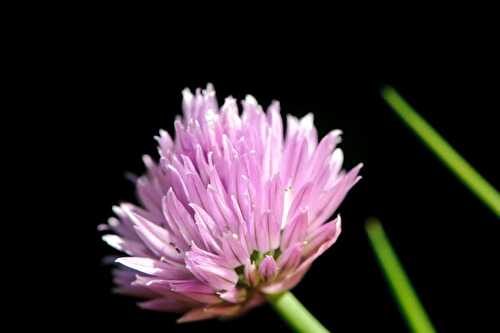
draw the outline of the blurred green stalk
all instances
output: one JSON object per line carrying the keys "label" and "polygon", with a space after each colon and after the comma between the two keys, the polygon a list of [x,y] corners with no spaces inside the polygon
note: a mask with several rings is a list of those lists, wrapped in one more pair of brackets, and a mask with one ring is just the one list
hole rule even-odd
{"label": "blurred green stalk", "polygon": [[384,99],[392,108],[410,129],[412,129],[415,133],[460,180],[486,205],[500,218],[500,195],[494,187],[490,184],[463,158],[459,154],[456,150],[446,142],[444,138],[425,121],[398,93],[394,88],[389,86],[382,89],[382,95]]}
{"label": "blurred green stalk", "polygon": [[409,279],[405,273],[401,264],[389,241],[379,220],[372,218],[366,222],[366,229],[370,242],[387,281],[404,317],[412,331],[418,333],[429,333],[436,332],[414,290]]}

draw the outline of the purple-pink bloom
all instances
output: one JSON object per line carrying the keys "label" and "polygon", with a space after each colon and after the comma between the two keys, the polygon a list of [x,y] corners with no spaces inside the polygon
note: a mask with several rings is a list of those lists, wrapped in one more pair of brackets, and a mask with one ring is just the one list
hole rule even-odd
{"label": "purple-pink bloom", "polygon": [[336,211],[348,192],[359,179],[361,164],[347,172],[342,171],[343,153],[337,146],[341,134],[339,130],[332,131],[319,142],[311,113],[300,119],[288,115],[285,134],[278,101],[273,102],[265,112],[251,95],[242,102],[242,112],[240,116],[236,100],[229,97],[219,109],[213,87],[209,84],[205,90],[198,89],[194,95],[187,89],[183,91],[183,116],[175,120],[175,140],[164,130],[156,137],[160,158],[158,163],[148,156],[143,156],[147,173],[135,180],[139,205],[124,203],[113,208],[115,214],[102,229],[112,232],[103,236],[105,242],[128,255],[117,259],[122,266],[113,272],[117,292],[145,299],[138,305],[145,309],[182,313],[181,322],[238,315],[265,301],[265,295],[287,291],[298,283],[316,259],[336,241],[341,231],[340,216],[326,222]]}

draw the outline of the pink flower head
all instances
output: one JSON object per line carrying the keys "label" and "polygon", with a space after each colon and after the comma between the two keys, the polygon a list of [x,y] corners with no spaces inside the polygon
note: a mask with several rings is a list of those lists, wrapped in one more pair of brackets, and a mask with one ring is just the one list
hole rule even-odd
{"label": "pink flower head", "polygon": [[143,158],[148,172],[136,180],[137,195],[141,206],[126,203],[113,208],[117,217],[110,218],[108,225],[100,227],[113,232],[103,236],[105,242],[128,255],[117,259],[122,266],[113,273],[118,292],[146,299],[138,305],[145,309],[183,313],[179,322],[237,315],[265,301],[265,295],[283,292],[292,288],[300,281],[315,259],[335,242],[341,231],[340,216],[325,222],[334,214],[348,192],[359,179],[360,164],[347,173],[342,170],[343,154],[337,146],[342,132],[334,129],[319,142],[311,113],[300,119],[287,115],[287,128],[285,136],[279,102],[273,102],[265,112],[252,96],[247,96],[242,103],[243,112],[240,116],[236,100],[229,97],[219,109],[213,87],[209,84],[205,90],[198,89],[194,96],[189,89],[183,90],[183,117],[175,120],[175,140],[162,130],[157,138],[160,158],[156,163],[149,155]]}

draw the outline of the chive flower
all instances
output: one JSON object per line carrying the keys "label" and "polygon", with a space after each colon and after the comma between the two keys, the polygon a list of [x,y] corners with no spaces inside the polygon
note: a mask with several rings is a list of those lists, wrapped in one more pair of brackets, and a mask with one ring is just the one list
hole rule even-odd
{"label": "chive flower", "polygon": [[175,119],[175,140],[163,129],[157,137],[159,161],[144,155],[145,174],[134,179],[139,204],[123,203],[113,208],[115,216],[99,228],[106,232],[102,240],[125,255],[115,260],[122,265],[113,272],[117,292],[143,299],[138,305],[144,309],[180,313],[179,322],[237,316],[264,302],[267,296],[287,292],[299,282],[315,260],[335,243],[341,231],[340,214],[330,220],[349,191],[359,179],[360,164],[348,172],[342,170],[343,154],[338,145],[342,131],[332,130],[319,143],[312,113],[300,119],[287,115],[285,132],[278,101],[272,102],[266,112],[250,94],[241,103],[241,116],[236,99],[228,97],[219,109],[214,88],[209,84],[205,90],[197,89],[194,95],[188,88],[183,91],[183,116]]}

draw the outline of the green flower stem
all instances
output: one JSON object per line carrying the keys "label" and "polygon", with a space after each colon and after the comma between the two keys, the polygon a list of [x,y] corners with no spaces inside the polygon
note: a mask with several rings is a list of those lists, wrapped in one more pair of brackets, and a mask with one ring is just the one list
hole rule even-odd
{"label": "green flower stem", "polygon": [[370,242],[387,281],[404,317],[412,331],[418,333],[429,333],[436,332],[423,307],[419,300],[417,295],[413,288],[409,279],[405,273],[388,239],[380,222],[376,219],[372,218],[367,221],[366,225],[366,229]]}
{"label": "green flower stem", "polygon": [[285,292],[285,293],[267,296],[268,301],[272,307],[293,330],[298,333],[330,333],[299,301],[291,292]]}
{"label": "green flower stem", "polygon": [[413,130],[416,134],[457,177],[486,205],[490,208],[497,217],[500,217],[500,193],[485,179],[451,146],[446,142],[444,138],[425,121],[398,93],[393,87],[386,87],[382,89],[382,95],[384,99],[393,109],[409,128]]}

